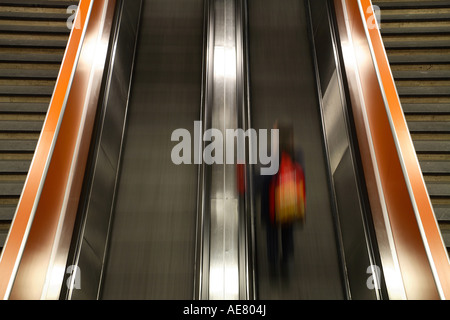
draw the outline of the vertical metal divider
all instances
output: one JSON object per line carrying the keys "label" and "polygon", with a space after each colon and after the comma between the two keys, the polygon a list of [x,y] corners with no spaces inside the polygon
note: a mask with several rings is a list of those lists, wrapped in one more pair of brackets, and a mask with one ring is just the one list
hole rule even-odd
{"label": "vertical metal divider", "polygon": [[250,124],[248,97],[248,74],[246,60],[246,2],[242,0],[205,0],[205,15],[202,92],[200,117],[201,121],[200,133],[194,137],[196,146],[203,146],[199,148],[194,148],[194,162],[199,164],[198,175],[198,182],[195,278],[194,291],[194,299],[204,300],[217,299],[246,299],[253,298],[254,292],[253,260],[252,197],[252,169],[246,160],[244,182],[249,188],[241,195],[237,189],[238,175],[237,163],[229,164],[224,154],[223,163],[206,163],[203,152],[207,146],[204,140],[214,141],[209,138],[210,129],[222,131],[223,137],[223,147],[225,152],[225,132],[229,129],[236,130],[234,138],[238,136],[237,130],[247,130]]}
{"label": "vertical metal divider", "polygon": [[[328,17],[330,24],[330,31],[335,52],[336,68],[339,80],[340,91],[343,98],[343,104],[345,107],[345,118],[349,132],[349,138],[352,146],[351,151],[357,165],[355,165],[355,174],[357,178],[357,182],[363,214],[362,219],[364,223],[364,233],[366,236],[367,250],[369,253],[369,258],[373,266],[381,266],[381,259],[379,255],[379,250],[374,228],[372,214],[366,188],[364,173],[362,169],[362,164],[359,153],[360,152],[357,140],[352,111],[350,106],[351,102],[349,97],[347,80],[343,68],[342,50],[337,30],[337,24],[335,14],[334,16],[335,9],[333,1],[327,1]],[[387,295],[385,280],[383,273],[372,272],[372,276],[376,279],[374,282],[380,284],[380,288],[376,288],[376,296],[378,300],[386,299]]]}
{"label": "vertical metal divider", "polygon": [[[198,161],[202,158],[202,151],[205,144],[202,139],[204,131],[204,126],[201,126],[200,132],[201,136],[194,136],[199,146],[199,150],[194,150],[194,163],[199,163],[198,170],[198,188],[197,211],[196,250],[196,272],[194,282],[194,299],[203,300],[207,300],[209,296],[207,288],[209,287],[209,242],[210,238],[209,229],[210,220],[209,213],[206,203],[208,186],[208,178],[210,174],[208,169],[202,161]],[[212,63],[214,55],[213,47],[214,31],[214,13],[210,4],[211,0],[204,0],[204,33],[203,54],[202,91],[200,114],[200,119],[204,125],[209,124],[210,111],[208,108],[211,104],[212,93],[208,84],[208,80],[212,75]]]}
{"label": "vertical metal divider", "polygon": [[[83,275],[80,279],[80,287],[75,290],[72,286],[61,291],[60,299],[71,300],[88,300],[101,299],[102,285],[108,252],[110,237],[110,230],[113,219],[113,215],[117,184],[120,170],[121,157],[126,126],[128,109],[139,30],[142,0],[131,1],[119,0],[116,7],[112,34],[110,40],[107,64],[105,68],[101,96],[99,104],[89,158],[89,164],[86,170],[78,213],[76,231],[73,236],[72,243],[67,264],[73,266],[77,270],[82,270]],[[113,114],[117,115],[117,123],[112,124],[108,119]],[[94,246],[91,239],[94,234],[97,240]],[[73,280],[70,274],[65,274],[64,283],[69,276]],[[105,149],[117,151],[106,154]],[[98,206],[105,209],[98,211]],[[126,90],[119,90],[124,86]]]}
{"label": "vertical metal divider", "polygon": [[[343,292],[347,300],[351,300],[352,296],[350,288],[346,264],[342,234],[341,225],[338,212],[338,208],[335,190],[333,186],[333,177],[330,166],[330,153],[326,141],[324,141],[323,147],[327,163],[328,188],[331,196],[331,203],[334,223],[334,227],[336,234],[336,240],[341,272]],[[323,94],[320,82],[317,58],[316,47],[314,36],[314,29],[312,20],[310,0],[305,2],[307,11],[308,27],[312,46],[312,56],[314,63],[314,68],[317,91],[317,97],[319,101],[320,107],[321,131],[323,136],[326,137],[326,130],[324,120],[323,107],[322,102],[323,98]]]}
{"label": "vertical metal divider", "polygon": [[[242,241],[245,245],[245,286],[245,298],[251,300],[256,300],[256,291],[255,282],[256,278],[255,271],[255,234],[254,225],[255,221],[254,216],[254,201],[253,197],[254,193],[253,185],[254,175],[253,166],[250,160],[250,147],[257,141],[252,141],[252,135],[248,136],[249,141],[246,156],[245,177],[244,211],[243,216],[244,238]],[[240,51],[242,54],[242,90],[242,127],[244,131],[248,130],[252,128],[251,113],[250,88],[250,79],[248,43],[249,43],[248,28],[248,0],[239,0],[239,15],[241,28],[240,33],[243,36],[241,41],[242,47]]]}

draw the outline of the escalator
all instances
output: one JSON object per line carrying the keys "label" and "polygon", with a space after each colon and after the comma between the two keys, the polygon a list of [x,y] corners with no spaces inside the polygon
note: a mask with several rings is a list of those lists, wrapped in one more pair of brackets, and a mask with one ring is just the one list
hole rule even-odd
{"label": "escalator", "polygon": [[70,33],[67,23],[75,11],[67,9],[71,6],[76,6],[79,1],[52,1],[48,0],[34,1],[11,1],[1,0],[0,5],[0,146],[0,251],[4,245],[22,190],[48,108]]}
{"label": "escalator", "polygon": [[[383,99],[383,86],[376,82],[377,65],[369,58],[374,40],[360,31],[365,28],[361,2],[295,0],[177,0],[82,0],[78,6],[83,28],[73,29],[62,81],[57,80],[58,108],[50,108],[62,129],[43,130],[39,141],[49,139],[53,143],[42,146],[43,159],[34,160],[23,192],[1,198],[5,206],[0,220],[7,222],[19,200],[20,219],[15,219],[0,264],[1,270],[11,276],[0,278],[0,292],[5,299],[120,300],[319,300],[444,298],[446,272],[442,243],[426,236],[438,234],[437,225],[425,224],[427,202],[418,210],[415,206],[409,178],[402,170],[405,160],[397,155],[396,137],[385,120],[390,108]],[[413,12],[420,1],[398,2],[408,6],[408,15],[398,14],[395,1],[378,1],[386,15],[381,25],[388,53],[420,161],[444,238],[448,225],[447,151],[436,148],[447,144],[448,91],[446,52],[442,46],[448,15],[443,1],[422,1],[434,9],[417,15]],[[1,151],[2,181],[24,182],[52,91],[67,35],[67,8],[73,1],[36,1],[11,2],[0,0],[0,24],[19,12],[25,22],[32,22],[33,37],[22,36],[18,23],[11,23],[0,48],[2,73],[11,85],[1,87],[2,128],[0,143],[22,149],[17,152]],[[306,219],[285,229],[271,223],[269,212],[270,169],[279,160],[278,147],[288,148],[304,169],[306,186]],[[415,37],[404,38],[397,30],[405,17],[415,23],[421,19],[444,19],[442,23],[427,22],[433,33],[432,39],[417,36],[416,26],[404,29]],[[425,55],[397,47],[403,43],[435,46]],[[28,61],[23,53],[39,48],[31,55],[40,61]],[[420,60],[426,56],[438,61],[437,65]],[[44,129],[57,123],[53,120],[44,122]],[[34,146],[22,147],[22,141]]]}
{"label": "escalator", "polygon": [[[306,223],[302,226],[293,226],[294,250],[287,281],[285,270],[273,275],[269,269],[268,248],[271,242],[266,239],[271,237],[270,224],[264,216],[263,208],[257,210],[256,223],[257,277],[258,297],[262,299],[344,299],[346,293],[340,266],[340,256],[335,227],[332,198],[328,186],[327,160],[324,145],[319,101],[317,95],[317,85],[308,26],[307,7],[302,1],[284,1],[282,6],[278,1],[249,1],[249,55],[250,91],[253,127],[258,128],[273,128],[276,122],[290,124],[294,129],[294,139],[296,154],[301,151],[306,178],[307,205],[306,214]],[[262,192],[261,197],[266,197]]]}
{"label": "escalator", "polygon": [[[160,0],[132,1],[120,1],[117,12],[116,29],[102,103],[98,115],[78,221],[69,265],[76,265],[82,270],[81,290],[63,290],[61,297],[67,299],[345,299],[352,297],[376,298],[378,293],[365,287],[367,268],[375,259],[366,242],[369,235],[364,223],[363,192],[355,175],[354,147],[347,140],[347,127],[333,134],[344,134],[342,144],[347,150],[339,156],[332,155],[324,136],[324,99],[339,99],[337,64],[333,54],[329,19],[322,35],[329,38],[329,47],[324,48],[325,55],[316,54],[312,31],[318,25],[317,16],[328,15],[331,9],[328,5],[317,7],[308,1],[285,1],[282,6],[275,0],[255,2],[237,1],[168,1]],[[274,275],[268,268],[268,227],[264,220],[262,204],[265,197],[258,166],[246,166],[245,195],[237,191],[236,166],[228,164],[208,166],[195,160],[196,121],[203,121],[204,128],[234,129],[238,127],[271,130],[276,121],[290,122],[294,128],[295,147],[303,153],[307,180],[307,224],[293,229],[294,248],[289,273]],[[194,163],[176,165],[171,157],[176,141],[172,134],[178,129],[186,129],[192,138]],[[330,169],[330,157],[339,161]],[[325,11],[311,17],[311,10]],[[359,261],[351,261],[351,255],[359,255]]]}
{"label": "escalator", "polygon": [[115,206],[108,260],[103,282],[101,299],[192,299],[194,274],[197,168],[193,166],[177,166],[171,162],[170,134],[178,128],[193,128],[194,121],[199,118],[199,105],[201,94],[203,23],[203,1],[156,1],[144,1],[143,6],[133,79],[128,110],[126,135],[123,146],[123,153]]}
{"label": "escalator", "polygon": [[380,9],[381,24],[380,29],[398,92],[428,190],[445,245],[450,251],[450,136],[450,9],[450,1],[373,1]]}

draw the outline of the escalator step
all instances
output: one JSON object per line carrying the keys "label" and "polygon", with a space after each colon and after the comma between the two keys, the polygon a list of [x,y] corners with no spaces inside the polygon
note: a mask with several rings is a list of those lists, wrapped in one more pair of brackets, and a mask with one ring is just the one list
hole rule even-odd
{"label": "escalator step", "polygon": [[415,0],[405,1],[381,0],[373,1],[373,4],[379,6],[381,9],[386,8],[398,8],[402,9],[409,8],[417,8],[421,9],[426,8],[438,8],[450,6],[450,0]]}
{"label": "escalator step", "polygon": [[394,67],[392,72],[395,79],[399,80],[406,79],[443,79],[450,78],[450,70],[395,70]]}
{"label": "escalator step", "polygon": [[450,151],[450,140],[417,140],[413,141],[415,148],[417,152],[428,152],[435,153],[444,152],[449,153]]}
{"label": "escalator step", "polygon": [[424,174],[433,173],[446,173],[450,172],[450,161],[442,160],[427,160],[429,161],[422,160],[420,163],[421,168]]}
{"label": "escalator step", "polygon": [[443,240],[448,250],[450,247],[450,228],[447,226],[443,227],[441,227],[441,232]]}
{"label": "escalator step", "polygon": [[24,185],[25,180],[21,181],[0,181],[0,194],[3,196],[10,196],[8,197],[14,196],[18,197],[21,193]]}
{"label": "escalator step", "polygon": [[4,205],[0,206],[0,221],[10,221],[13,219],[17,205]]}
{"label": "escalator step", "polygon": [[418,9],[387,9],[387,8],[382,11],[381,18],[381,22],[404,21],[427,21],[446,20],[450,20],[450,9],[438,9],[434,8],[417,10]]}
{"label": "escalator step", "polygon": [[448,96],[450,93],[450,86],[402,86],[398,85],[397,88],[398,94],[401,96]]}
{"label": "escalator step", "polygon": [[404,21],[400,22],[382,22],[380,27],[381,35],[390,35],[394,34],[398,35],[419,34],[448,34],[450,27],[450,21],[429,21],[413,22]]}
{"label": "escalator step", "polygon": [[0,152],[34,152],[37,144],[37,140],[12,140],[0,139]]}
{"label": "escalator step", "polygon": [[43,125],[43,121],[13,121],[9,120],[5,121],[0,120],[0,131],[3,132],[40,132],[40,129],[41,131]]}
{"label": "escalator step", "polygon": [[28,103],[20,102],[22,103],[15,102],[17,103],[9,102],[3,102],[1,103],[0,104],[0,113],[13,113],[17,112],[30,113],[46,113],[49,105],[48,103]]}
{"label": "escalator step", "polygon": [[64,55],[64,50],[60,49],[46,49],[38,48],[40,49],[20,48],[14,48],[0,47],[0,62],[6,62],[4,61],[13,62],[42,62],[61,63]]}
{"label": "escalator step", "polygon": [[408,121],[408,123],[407,123],[411,133],[420,132],[439,132],[450,133],[450,122],[440,121]]}
{"label": "escalator step", "polygon": [[66,34],[70,34],[70,29],[67,28],[67,24],[64,22],[54,22],[52,26],[52,24],[45,24],[40,21],[32,21],[32,24],[30,21],[0,20],[0,32],[9,32],[32,33],[47,33]]}
{"label": "escalator step", "polygon": [[450,205],[444,206],[446,205],[434,205],[434,209],[436,218],[437,220],[443,222],[450,223]]}
{"label": "escalator step", "polygon": [[53,86],[36,86],[30,85],[32,86],[0,86],[0,95],[27,95],[40,96],[38,95],[48,96],[52,95],[54,88]]}
{"label": "escalator step", "polygon": [[71,5],[78,5],[79,1],[67,0],[12,0],[0,0],[0,5],[21,6],[30,6],[45,7],[49,7],[66,8]]}
{"label": "escalator step", "polygon": [[40,47],[61,48],[65,48],[66,44],[67,44],[68,36],[64,35],[54,35],[32,34],[22,34],[2,33],[0,36],[0,46],[17,47]]}
{"label": "escalator step", "polygon": [[450,63],[450,49],[425,49],[421,50],[417,49],[418,50],[387,50],[388,59],[391,64],[416,64],[423,63],[421,64],[434,63]]}
{"label": "escalator step", "polygon": [[16,18],[31,20],[59,21],[66,21],[72,15],[72,11],[68,12],[67,7],[69,6],[64,6],[64,8],[53,8],[31,7],[18,7],[6,6],[0,2],[0,19],[18,19]]}
{"label": "escalator step", "polygon": [[0,174],[9,173],[27,173],[29,169],[31,162],[32,161],[26,160],[0,160]]}
{"label": "escalator step", "polygon": [[0,248],[3,248],[5,242],[9,231],[9,227],[6,225],[0,225]]}
{"label": "escalator step", "polygon": [[0,77],[5,78],[22,78],[45,79],[56,79],[58,75],[59,71],[58,69],[37,69],[39,68],[33,69],[22,69],[16,68],[14,69],[2,69],[0,76]]}
{"label": "escalator step", "polygon": [[435,197],[450,197],[450,182],[448,181],[440,182],[442,181],[426,181],[427,188],[430,195],[430,196]]}
{"label": "escalator step", "polygon": [[[406,103],[401,105],[405,113],[416,114],[414,113],[425,114],[450,114],[450,104],[430,104],[410,103]],[[0,105],[0,111],[1,109],[1,103]]]}

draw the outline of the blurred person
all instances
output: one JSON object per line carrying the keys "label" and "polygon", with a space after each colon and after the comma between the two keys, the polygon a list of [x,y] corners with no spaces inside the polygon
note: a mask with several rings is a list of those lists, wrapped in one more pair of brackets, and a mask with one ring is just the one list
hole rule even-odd
{"label": "blurred person", "polygon": [[279,171],[274,175],[263,178],[261,194],[261,208],[262,218],[266,227],[267,247],[270,271],[272,276],[279,274],[283,276],[287,276],[289,263],[294,253],[294,241],[293,232],[294,226],[303,224],[305,220],[306,195],[304,169],[302,155],[300,151],[295,152],[294,141],[294,130],[292,124],[280,123],[276,122],[275,128],[279,130],[279,142],[277,147],[279,158]]}

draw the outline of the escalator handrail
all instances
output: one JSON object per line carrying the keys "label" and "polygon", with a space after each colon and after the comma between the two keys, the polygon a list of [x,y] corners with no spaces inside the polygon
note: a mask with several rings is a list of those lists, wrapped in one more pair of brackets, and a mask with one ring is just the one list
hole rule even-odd
{"label": "escalator handrail", "polygon": [[344,65],[348,81],[355,123],[372,211],[382,262],[387,287],[391,298],[408,299],[444,299],[450,297],[450,271],[447,253],[442,239],[404,115],[402,109],[379,28],[368,28],[368,20],[375,17],[370,0],[335,0],[336,16],[342,45]]}
{"label": "escalator handrail", "polygon": [[50,104],[36,148],[21,195],[0,260],[0,296],[3,299],[8,299],[17,271],[21,258],[26,243],[36,210],[38,200],[44,184],[46,175],[53,151],[67,98],[70,89],[77,64],[84,36],[84,32],[91,6],[91,0],[81,0],[74,21],[79,27],[72,28],[66,48]]}
{"label": "escalator handrail", "polygon": [[89,149],[104,71],[115,9],[116,0],[80,0],[76,19],[69,40],[45,122],[21,197],[0,264],[0,293],[3,299],[58,299],[66,269],[67,260]]}
{"label": "escalator handrail", "polygon": [[[436,284],[441,298],[450,298],[450,267],[447,252],[438,225],[416,153],[402,108],[384,45],[379,28],[366,28],[369,40],[373,49],[373,58],[378,68],[380,85],[382,86],[385,100],[386,111],[390,119],[393,136],[396,141],[397,149],[402,166],[404,178],[408,186],[408,189],[414,211],[433,274],[435,278]],[[372,5],[371,0],[360,0],[361,14],[365,14],[365,21],[375,16]]]}

